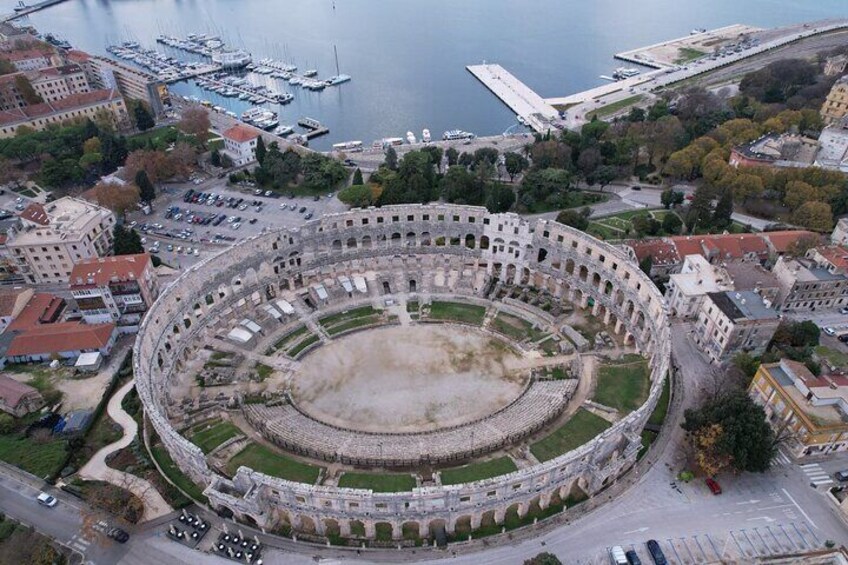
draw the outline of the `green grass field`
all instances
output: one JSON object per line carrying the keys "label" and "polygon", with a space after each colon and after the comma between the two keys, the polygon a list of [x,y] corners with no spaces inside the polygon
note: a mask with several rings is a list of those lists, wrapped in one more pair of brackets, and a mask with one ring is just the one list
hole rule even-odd
{"label": "green grass field", "polygon": [[190,497],[202,503],[206,503],[207,499],[202,493],[202,489],[181,472],[163,445],[153,445],[150,452],[167,478]]}
{"label": "green grass field", "polygon": [[663,424],[667,414],[670,397],[670,377],[667,377],[664,383],[662,393],[654,410],[648,420],[648,424],[658,425],[658,426]]}
{"label": "green grass field", "polygon": [[340,477],[339,486],[347,488],[370,489],[376,492],[406,492],[410,491],[417,486],[415,478],[409,474],[389,473],[374,474],[370,473],[364,473],[346,472]]}
{"label": "green grass field", "polygon": [[307,326],[301,326],[279,339],[269,351],[268,354],[282,349],[285,349],[309,332]]}
{"label": "green grass field", "polygon": [[345,321],[334,325],[326,330],[328,334],[332,336],[355,328],[377,324],[381,319],[377,314],[372,316],[367,316]]}
{"label": "green grass field", "polygon": [[296,357],[297,355],[308,347],[319,341],[320,338],[316,334],[311,334],[305,338],[287,351],[288,355],[292,357]]}
{"label": "green grass field", "polygon": [[209,453],[226,441],[242,433],[240,429],[229,421],[219,421],[208,425],[204,425],[199,429],[195,429],[190,439],[194,444],[201,448],[204,453]]}
{"label": "green grass field", "polygon": [[434,301],[431,305],[430,312],[430,318],[438,320],[451,320],[478,326],[482,324],[486,311],[485,307],[476,305],[451,302]]}
{"label": "green grass field", "polygon": [[295,460],[260,444],[251,443],[227,462],[227,471],[232,477],[241,465],[249,467],[258,472],[292,481],[313,484],[315,483],[322,468]]}
{"label": "green grass field", "polygon": [[20,468],[38,477],[45,477],[57,471],[64,462],[67,454],[65,441],[52,439],[44,443],[40,443],[26,437],[20,432],[7,435],[0,436],[0,460]]}
{"label": "green grass field", "polygon": [[466,465],[461,467],[446,469],[441,472],[441,480],[443,485],[449,485],[475,481],[494,477],[506,474],[517,470],[517,468],[512,460],[508,457],[504,456],[499,458],[483,462]]}
{"label": "green grass field", "polygon": [[703,51],[688,47],[683,47],[678,49],[678,58],[674,62],[678,65],[687,63],[693,61],[702,57],[707,54]]}
{"label": "green grass field", "polygon": [[628,97],[606,105],[595,111],[591,112],[586,115],[586,118],[590,120],[596,115],[599,119],[615,114],[624,109],[636,104],[642,100],[645,97],[641,94]]}
{"label": "green grass field", "polygon": [[837,368],[841,368],[848,367],[848,355],[835,349],[825,346],[817,346],[814,350],[817,355],[822,358],[825,358],[829,363]]}
{"label": "green grass field", "polygon": [[639,356],[628,355],[622,361],[602,364],[599,369],[595,394],[593,400],[603,405],[615,408],[621,412],[628,413],[639,407],[647,398],[650,386],[649,374],[647,361]]}
{"label": "green grass field", "polygon": [[540,339],[545,333],[535,329],[531,323],[516,316],[500,312],[492,322],[492,328],[501,333],[519,341],[526,339],[533,341]]}
{"label": "green grass field", "polygon": [[330,315],[319,319],[319,323],[325,328],[333,327],[333,325],[348,321],[377,314],[376,310],[371,306],[369,305]]}
{"label": "green grass field", "polygon": [[542,440],[531,445],[531,452],[540,461],[547,461],[580,446],[610,427],[610,423],[581,407],[569,421]]}

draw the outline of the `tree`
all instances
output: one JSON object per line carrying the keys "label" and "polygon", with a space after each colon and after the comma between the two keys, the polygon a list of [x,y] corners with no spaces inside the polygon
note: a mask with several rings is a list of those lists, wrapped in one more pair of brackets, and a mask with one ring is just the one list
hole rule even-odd
{"label": "tree", "polygon": [[744,374],[749,381],[753,378],[760,364],[760,361],[746,352],[739,352],[733,357],[732,364]]}
{"label": "tree", "polygon": [[600,151],[597,147],[589,147],[580,152],[577,162],[578,168],[582,174],[584,179],[590,184],[594,184],[594,179],[593,175],[596,170],[602,163],[602,157]]}
{"label": "tree", "polygon": [[639,214],[631,218],[631,224],[638,237],[643,237],[647,235],[653,236],[658,234],[661,224],[655,219],[651,217],[647,212],[643,214]]}
{"label": "tree", "polygon": [[374,201],[374,197],[371,187],[359,184],[354,184],[339,191],[338,196],[339,200],[352,207],[366,207],[372,205]]}
{"label": "tree", "polygon": [[485,205],[488,210],[493,213],[500,213],[509,211],[514,204],[516,199],[515,194],[512,188],[499,182],[492,182],[486,191],[485,201]]}
{"label": "tree", "polygon": [[675,235],[679,234],[681,229],[683,225],[683,221],[674,213],[668,213],[663,217],[662,224],[662,228],[664,232],[668,234]]}
{"label": "tree", "polygon": [[619,172],[616,167],[609,165],[601,165],[595,170],[594,177],[595,181],[600,187],[602,192],[604,187],[614,180],[619,177]]}
{"label": "tree", "polygon": [[504,156],[505,163],[504,161],[505,168],[510,177],[510,182],[513,182],[515,177],[525,170],[528,165],[527,159],[523,156],[514,152],[507,152]]}
{"label": "tree", "polygon": [[792,215],[792,222],[814,231],[827,232],[831,230],[833,226],[833,217],[830,205],[822,202],[810,201],[801,205]]}
{"label": "tree", "polygon": [[221,167],[222,163],[221,154],[218,149],[214,149],[210,155],[210,164],[215,167]]}
{"label": "tree", "polygon": [[263,138],[261,134],[257,140],[255,151],[255,158],[261,167],[264,163],[267,152],[264,142]]}
{"label": "tree", "polygon": [[726,228],[730,226],[732,222],[731,218],[733,211],[733,192],[730,190],[725,190],[722,194],[717,203],[712,215],[711,222],[714,227],[721,228]]}
{"label": "tree", "polygon": [[777,438],[766,420],[763,408],[756,404],[744,390],[735,390],[710,400],[697,409],[687,409],[684,414],[683,429],[690,433],[697,460],[706,473],[714,475],[729,467],[740,472],[762,472],[767,471],[776,452]]}
{"label": "tree", "polygon": [[589,222],[589,216],[591,212],[589,208],[585,207],[579,212],[572,209],[561,210],[557,216],[556,221],[564,225],[570,226],[582,231],[584,231],[588,228]]}
{"label": "tree", "polygon": [[385,165],[391,170],[397,170],[398,164],[398,158],[396,150],[391,146],[389,146],[386,151],[385,156]]}
{"label": "tree", "polygon": [[139,190],[140,194],[140,199],[142,202],[151,203],[156,197],[155,187],[151,182],[145,171],[141,168],[136,174],[134,179],[135,183]]}
{"label": "tree", "polygon": [[113,246],[113,255],[124,255],[142,253],[144,252],[140,237],[136,231],[131,229],[125,229],[122,224],[117,224],[114,229]]}
{"label": "tree", "polygon": [[180,131],[188,135],[194,136],[204,146],[209,135],[209,131],[211,124],[207,110],[201,107],[192,107],[183,111],[181,118],[177,125]]}
{"label": "tree", "polygon": [[361,171],[358,167],[354,172],[354,173],[352,181],[352,185],[364,185],[364,183],[363,176]]}
{"label": "tree", "polygon": [[453,147],[448,147],[445,151],[445,155],[448,161],[448,166],[453,166],[457,164],[459,155],[457,150]]}
{"label": "tree", "polygon": [[124,185],[116,183],[100,182],[93,189],[94,195],[99,205],[109,208],[116,214],[120,216],[124,215],[128,210],[135,209],[139,202],[140,197],[138,187],[131,185]]}
{"label": "tree", "polygon": [[155,126],[155,122],[153,117],[147,109],[145,103],[137,102],[133,110],[136,126],[141,131],[149,130]]}
{"label": "tree", "polygon": [[764,185],[762,179],[757,175],[746,173],[738,174],[731,187],[733,194],[733,198],[738,202],[743,202],[749,198],[761,195],[764,189]]}
{"label": "tree", "polygon": [[649,254],[639,262],[639,269],[647,275],[651,277],[651,273],[653,265],[653,256]]}
{"label": "tree", "polygon": [[548,552],[544,552],[537,555],[532,558],[525,560],[523,565],[563,565],[559,558],[555,555]]}
{"label": "tree", "polygon": [[665,209],[669,209],[673,206],[683,204],[685,197],[684,193],[680,191],[676,191],[670,188],[663,191],[660,198],[661,202]]}
{"label": "tree", "polygon": [[477,195],[472,194],[475,180],[472,174],[464,167],[458,165],[449,167],[441,182],[442,197],[448,202],[452,203],[471,204],[477,204],[483,194]]}
{"label": "tree", "polygon": [[43,103],[43,99],[35,91],[31,83],[24,74],[17,74],[14,78],[16,88],[27,105],[33,105]]}

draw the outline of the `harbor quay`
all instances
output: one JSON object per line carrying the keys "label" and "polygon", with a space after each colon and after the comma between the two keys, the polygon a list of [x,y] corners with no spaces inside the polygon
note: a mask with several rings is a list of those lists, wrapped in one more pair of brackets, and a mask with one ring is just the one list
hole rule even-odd
{"label": "harbor quay", "polygon": [[[577,130],[595,116],[608,119],[628,110],[631,106],[651,101],[656,97],[655,92],[683,81],[739,62],[802,39],[848,29],[848,18],[823,21],[765,30],[739,24],[713,30],[694,30],[689,38],[679,38],[616,54],[615,57],[655,69],[643,72],[638,69],[622,69],[628,72],[614,81],[577,93],[560,97],[544,98],[501,66],[494,64],[473,65],[466,68],[485,86],[515,113],[520,121],[539,133],[547,132],[553,128]],[[616,105],[610,110],[604,111],[609,105]]]}

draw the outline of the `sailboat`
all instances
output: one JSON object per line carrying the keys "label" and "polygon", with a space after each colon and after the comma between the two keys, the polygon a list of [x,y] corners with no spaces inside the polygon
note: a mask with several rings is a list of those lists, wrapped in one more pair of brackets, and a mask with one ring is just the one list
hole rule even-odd
{"label": "sailboat", "polygon": [[325,81],[328,86],[332,86],[344,83],[350,81],[352,77],[348,75],[339,73],[339,68],[338,55],[336,46],[334,44],[334,50],[337,75],[330,77]]}

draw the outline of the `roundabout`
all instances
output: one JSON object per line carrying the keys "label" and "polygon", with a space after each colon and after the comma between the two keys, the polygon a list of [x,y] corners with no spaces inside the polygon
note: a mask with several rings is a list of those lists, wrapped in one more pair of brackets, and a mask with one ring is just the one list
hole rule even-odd
{"label": "roundabout", "polygon": [[490,214],[483,208],[448,205],[411,205],[362,210],[324,217],[295,230],[270,233],[247,240],[186,272],[159,297],[137,338],[134,360],[139,393],[157,441],[187,478],[200,486],[211,507],[248,524],[319,543],[416,545],[516,527],[567,509],[602,490],[633,466],[641,449],[643,427],[658,403],[668,368],[670,345],[666,305],[654,284],[618,249],[551,221],[528,222],[513,214]]}

